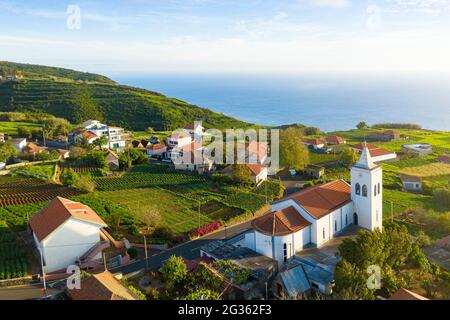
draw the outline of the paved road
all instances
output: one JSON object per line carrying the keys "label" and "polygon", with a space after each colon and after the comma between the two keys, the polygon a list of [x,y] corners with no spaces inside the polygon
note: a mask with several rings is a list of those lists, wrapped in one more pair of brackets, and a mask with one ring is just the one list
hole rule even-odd
{"label": "paved road", "polygon": [[[158,269],[163,263],[166,260],[172,255],[177,255],[182,256],[188,259],[194,259],[200,256],[200,252],[199,248],[204,245],[213,241],[221,239],[225,239],[225,229],[209,235],[205,236],[200,239],[190,241],[152,256],[147,259],[149,269]],[[146,264],[145,259],[133,263],[110,270],[116,272],[121,272],[124,274],[128,274],[136,272],[145,268]],[[227,238],[229,238],[244,232],[247,230],[251,229],[251,222],[249,221],[227,228],[226,233]]]}
{"label": "paved road", "polygon": [[[0,300],[19,300],[34,299],[38,299],[43,297],[43,291],[42,293],[43,285],[41,284],[30,284],[28,285],[24,285],[4,288],[0,288]],[[59,292],[51,289],[47,290],[48,295],[52,295]]]}

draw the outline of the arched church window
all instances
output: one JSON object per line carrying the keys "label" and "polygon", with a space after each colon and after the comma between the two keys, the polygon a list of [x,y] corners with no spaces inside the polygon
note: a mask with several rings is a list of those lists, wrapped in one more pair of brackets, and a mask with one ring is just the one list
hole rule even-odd
{"label": "arched church window", "polygon": [[367,192],[368,190],[366,185],[363,185],[362,190],[362,195],[363,197],[367,197]]}
{"label": "arched church window", "polygon": [[375,183],[374,188],[374,196],[378,195],[377,194],[377,186]]}
{"label": "arched church window", "polygon": [[379,182],[378,184],[378,194],[380,194],[381,190],[381,186]]}
{"label": "arched church window", "polygon": [[345,225],[349,224],[348,223],[348,218],[346,213],[345,218]]}
{"label": "arched church window", "polygon": [[355,188],[355,193],[356,195],[360,195],[360,184],[358,183],[356,183]]}
{"label": "arched church window", "polygon": [[284,243],[283,248],[284,262],[287,262],[287,245],[288,244]]}
{"label": "arched church window", "polygon": [[323,229],[323,239],[325,239],[325,226]]}

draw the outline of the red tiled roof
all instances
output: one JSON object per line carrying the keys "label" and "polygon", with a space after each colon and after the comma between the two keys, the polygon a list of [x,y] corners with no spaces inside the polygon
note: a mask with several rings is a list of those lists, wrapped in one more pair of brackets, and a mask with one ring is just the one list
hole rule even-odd
{"label": "red tiled roof", "polygon": [[82,134],[87,138],[89,139],[98,137],[97,135],[90,131],[84,131]]}
{"label": "red tiled roof", "polygon": [[392,295],[392,296],[387,299],[389,300],[430,300],[418,294],[403,288],[401,288],[396,292]]}
{"label": "red tiled roof", "polygon": [[195,125],[194,123],[190,123],[188,124],[183,128],[189,130],[193,130],[195,129]]}
{"label": "red tiled roof", "polygon": [[154,144],[152,145],[148,144],[147,147],[147,149],[153,150],[157,150],[161,149],[166,148],[166,145],[162,144]]}
{"label": "red tiled roof", "polygon": [[324,141],[317,139],[310,139],[306,138],[308,139],[303,139],[303,140],[305,143],[315,145],[324,144]]}
{"label": "red tiled roof", "polygon": [[72,300],[139,300],[139,298],[127,288],[123,285],[109,272],[107,271],[90,276],[81,280],[81,289],[68,289],[67,292],[69,296]]}
{"label": "red tiled roof", "polygon": [[29,223],[31,228],[35,234],[39,241],[41,241],[54,231],[71,217],[81,220],[90,222],[102,226],[106,226],[106,223],[89,207],[83,204],[60,197],[56,197],[45,207],[31,218]]}
{"label": "red tiled roof", "polygon": [[29,142],[27,145],[27,147],[29,151],[30,152],[35,153],[39,153],[44,150],[45,150],[45,148],[41,146],[39,146],[36,144],[32,142]]}
{"label": "red tiled roof", "polygon": [[314,186],[305,190],[300,191],[282,199],[280,201],[291,199],[303,208],[315,218],[319,219],[351,201],[351,187],[343,180],[336,180],[325,184]]}
{"label": "red tiled roof", "polygon": [[327,143],[343,144],[345,143],[345,139],[341,137],[337,136],[327,136],[325,139]]}
{"label": "red tiled roof", "polygon": [[185,263],[187,267],[187,270],[190,271],[194,270],[197,268],[198,264],[202,262],[208,264],[212,264],[213,260],[212,259],[205,256],[203,256],[192,260],[190,260],[183,257],[182,258]]}
{"label": "red tiled roof", "polygon": [[[370,156],[372,157],[376,157],[389,154],[393,154],[396,153],[376,146],[371,144],[367,144],[367,148],[369,149]],[[352,146],[352,147],[359,150],[363,150],[364,146],[363,142],[358,144]]]}
{"label": "red tiled roof", "polygon": [[450,164],[450,155],[446,154],[442,155],[442,156],[435,159],[435,161],[437,161],[445,163]]}
{"label": "red tiled roof", "polygon": [[279,236],[294,233],[312,224],[304,218],[294,207],[290,206],[290,207],[277,211],[270,212],[262,216],[257,218],[252,221],[252,225],[254,229],[262,233],[273,236]]}
{"label": "red tiled roof", "polygon": [[252,174],[256,176],[260,174],[267,166],[259,164],[246,164],[246,166],[252,173]]}

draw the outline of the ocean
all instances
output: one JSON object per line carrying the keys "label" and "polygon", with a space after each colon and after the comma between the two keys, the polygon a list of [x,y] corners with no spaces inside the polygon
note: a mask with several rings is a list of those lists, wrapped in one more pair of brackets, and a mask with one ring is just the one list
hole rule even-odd
{"label": "ocean", "polygon": [[156,91],[188,102],[203,107],[232,116],[241,120],[262,125],[279,125],[297,123],[318,127],[324,131],[347,130],[355,127],[359,121],[366,121],[370,124],[385,122],[400,122],[417,123],[428,129],[450,131],[450,77],[428,76],[369,76],[309,74],[305,75],[241,74],[123,74],[108,74],[112,78],[121,83]]}

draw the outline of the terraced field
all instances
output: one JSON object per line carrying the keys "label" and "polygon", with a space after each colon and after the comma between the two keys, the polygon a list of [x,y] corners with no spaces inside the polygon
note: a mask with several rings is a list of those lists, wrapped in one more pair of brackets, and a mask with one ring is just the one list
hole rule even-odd
{"label": "terraced field", "polygon": [[70,187],[45,182],[31,177],[11,176],[0,176],[0,207],[20,205],[44,202],[52,199],[58,196],[65,197],[69,197],[80,194],[80,192]]}
{"label": "terraced field", "polygon": [[125,189],[143,188],[155,186],[175,186],[189,184],[197,184],[206,182],[206,178],[201,176],[185,173],[175,171],[168,166],[164,165],[144,165],[142,166],[136,166],[128,172],[120,176],[113,176],[103,177],[95,179],[97,186],[97,190],[102,191]]}

